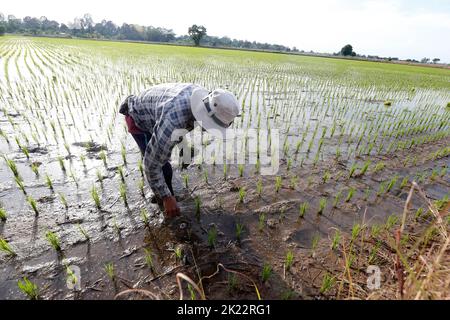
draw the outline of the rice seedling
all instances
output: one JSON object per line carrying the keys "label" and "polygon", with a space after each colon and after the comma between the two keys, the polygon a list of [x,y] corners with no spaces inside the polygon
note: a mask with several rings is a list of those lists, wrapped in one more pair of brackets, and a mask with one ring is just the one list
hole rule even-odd
{"label": "rice seedling", "polygon": [[119,188],[119,192],[120,196],[123,201],[125,205],[126,206],[128,207],[127,191],[126,184],[122,182],[121,181]]}
{"label": "rice seedling", "polygon": [[145,262],[149,269],[153,272],[154,272],[154,263],[152,254],[151,250],[144,248],[145,256]]}
{"label": "rice seedling", "polygon": [[46,180],[45,182],[48,188],[52,191],[54,190],[53,184],[52,180],[48,174],[46,174]]}
{"label": "rice seedling", "polygon": [[0,251],[1,251],[5,253],[10,256],[15,256],[17,255],[6,240],[2,238],[0,238]]}
{"label": "rice seedling", "polygon": [[80,154],[80,159],[84,168],[86,168],[86,156],[82,154],[81,156]]}
{"label": "rice seedling", "polygon": [[16,163],[15,164],[14,160],[8,159],[4,154],[4,159],[7,165],[13,174],[16,178],[21,179],[21,178],[18,171]]}
{"label": "rice seedling", "polygon": [[22,192],[25,195],[27,195],[27,193],[24,185],[22,180],[17,177],[14,178],[16,183],[18,187]]}
{"label": "rice seedling", "polygon": [[341,239],[341,233],[339,229],[336,229],[333,236],[331,247],[332,250],[336,250],[338,247],[340,243]]}
{"label": "rice seedling", "polygon": [[355,223],[352,228],[351,233],[351,238],[352,242],[356,240],[356,239],[359,235],[362,229],[361,225],[357,223]]}
{"label": "rice seedling", "polygon": [[299,212],[299,218],[303,218],[304,217],[307,210],[309,206],[309,203],[308,202],[304,202],[300,205]]}
{"label": "rice seedling", "polygon": [[194,199],[195,205],[195,214],[198,221],[200,220],[201,210],[201,200],[199,196],[198,196]]}
{"label": "rice seedling", "polygon": [[143,208],[141,211],[141,217],[145,226],[148,226],[149,224],[149,220],[148,213],[147,209]]}
{"label": "rice seedling", "polygon": [[39,172],[39,167],[36,163],[32,163],[31,165],[31,169],[37,178],[38,176],[39,178],[40,173]]}
{"label": "rice seedling", "polygon": [[240,204],[244,203],[244,199],[246,194],[245,188],[244,187],[240,187],[239,190],[239,203],[242,203]]}
{"label": "rice seedling", "polygon": [[275,192],[278,193],[282,186],[282,178],[279,176],[277,176],[275,180]]}
{"label": "rice seedling", "polygon": [[415,214],[415,219],[416,221],[420,219],[420,218],[423,214],[424,211],[422,207],[418,208]]}
{"label": "rice seedling", "polygon": [[118,166],[117,169],[117,171],[119,175],[122,182],[123,183],[125,183],[125,179],[124,175],[123,168],[122,166]]}
{"label": "rice seedling", "polygon": [[64,158],[62,157],[58,157],[57,159],[61,169],[63,172],[64,174],[66,171],[66,166],[65,168]]}
{"label": "rice seedling", "polygon": [[327,169],[327,172],[326,170],[322,177],[322,181],[323,183],[327,183],[329,181],[330,177],[330,173]]}
{"label": "rice seedling", "polygon": [[240,164],[238,165],[239,177],[243,177],[244,173],[244,165],[242,164]]}
{"label": "rice seedling", "polygon": [[67,200],[64,194],[63,193],[59,193],[59,195],[61,202],[66,210],[69,208]]}
{"label": "rice seedling", "polygon": [[97,209],[100,210],[101,208],[101,203],[99,195],[97,190],[94,184],[91,189],[91,196]]}
{"label": "rice seedling", "polygon": [[223,179],[226,180],[227,180],[227,172],[228,170],[227,165],[225,162],[223,165]]}
{"label": "rice seedling", "polygon": [[335,283],[336,279],[337,278],[333,277],[327,272],[324,276],[322,280],[322,284],[320,289],[320,293],[323,294],[324,294],[330,290],[331,290]]}
{"label": "rice seedling", "polygon": [[90,237],[84,228],[79,224],[77,224],[77,227],[80,232],[85,238],[88,242],[90,239]]}
{"label": "rice seedling", "polygon": [[39,214],[39,211],[37,207],[37,204],[34,198],[30,196],[27,196],[27,201],[33,210],[34,211],[36,218]]}
{"label": "rice seedling", "polygon": [[145,193],[144,186],[145,188],[145,183],[144,179],[141,178],[138,182],[138,188],[142,197],[145,198]]}
{"label": "rice seedling", "polygon": [[208,231],[208,245],[212,248],[214,248],[216,246],[217,240],[217,230],[215,226],[213,225]]}
{"label": "rice seedling", "polygon": [[324,210],[326,207],[327,203],[327,199],[325,198],[321,198],[319,204],[319,208],[317,213],[319,214],[323,214]]}
{"label": "rice seedling", "polygon": [[53,248],[57,251],[61,251],[61,248],[60,241],[57,235],[54,233],[50,231],[48,231],[45,236],[47,240]]}
{"label": "rice seedling", "polygon": [[342,194],[342,190],[339,190],[336,194],[333,200],[333,208],[337,208],[340,198]]}
{"label": "rice seedling", "polygon": [[231,292],[232,292],[238,288],[239,284],[238,278],[237,278],[236,274],[232,273],[229,273],[228,275],[228,279],[227,283],[228,291]]}
{"label": "rice seedling", "polygon": [[263,266],[262,273],[262,282],[267,282],[271,276],[272,274],[272,268],[269,264],[265,263]]}
{"label": "rice seedling", "polygon": [[350,202],[354,195],[356,191],[356,189],[352,187],[352,188],[349,189],[347,196],[345,200],[345,202]]}
{"label": "rice seedling", "polygon": [[319,243],[320,239],[320,235],[321,234],[317,233],[313,236],[312,240],[312,244],[311,246],[313,253],[314,256],[314,253]]}
{"label": "rice seedling", "polygon": [[196,300],[196,296],[195,291],[192,286],[191,284],[187,284],[189,285],[187,286],[190,296],[191,300]]}
{"label": "rice seedling", "polygon": [[399,217],[394,214],[391,214],[387,219],[385,226],[385,229],[389,231],[393,228],[392,227],[396,225],[398,221]]}
{"label": "rice seedling", "polygon": [[381,241],[377,241],[375,245],[372,248],[369,254],[368,260],[368,264],[374,264],[378,253],[381,246]]}
{"label": "rice seedling", "polygon": [[126,150],[125,146],[122,141],[121,146],[121,155],[124,167],[125,166],[127,166]]}
{"label": "rice seedling", "polygon": [[352,163],[351,169],[350,167],[348,178],[351,178],[354,174],[358,167],[356,163],[354,163],[353,165]]}
{"label": "rice seedling", "polygon": [[358,174],[362,176],[368,171],[368,169],[371,163],[371,160],[367,160],[364,164],[362,168],[361,167],[361,172]]}
{"label": "rice seedling", "polygon": [[174,250],[176,261],[181,261],[183,256],[183,252],[181,247],[177,246]]}
{"label": "rice seedling", "polygon": [[298,177],[296,176],[292,176],[290,179],[289,188],[293,190],[295,190],[297,186],[298,181]]}
{"label": "rice seedling", "polygon": [[409,177],[407,176],[403,178],[400,185],[400,189],[402,189],[406,187],[408,185],[409,181]]}
{"label": "rice seedling", "polygon": [[[144,176],[144,166],[142,162],[142,159],[139,159],[138,164],[139,171],[141,175],[142,179]],[[187,184],[185,181],[186,188],[187,190]],[[184,176],[183,177],[184,179]]]}
{"label": "rice seedling", "polygon": [[5,222],[7,219],[7,214],[5,209],[0,207],[0,221],[1,221]]}
{"label": "rice seedling", "polygon": [[23,152],[27,159],[28,160],[30,159],[30,155],[27,147],[20,145],[20,148],[22,152]]}
{"label": "rice seedling", "polygon": [[111,280],[111,281],[115,281],[116,279],[115,270],[114,266],[112,262],[105,264],[104,269],[107,275]]}
{"label": "rice seedling", "polygon": [[377,197],[378,197],[385,193],[386,186],[386,182],[382,182],[379,186],[379,188],[377,192]]}
{"label": "rice seedling", "polygon": [[18,281],[18,287],[29,299],[34,300],[38,300],[39,298],[39,291],[37,285],[32,282],[26,277],[22,278],[24,279]]}
{"label": "rice seedling", "polygon": [[256,191],[259,197],[260,196],[262,195],[262,180],[260,177],[259,180],[258,179],[256,187]]}
{"label": "rice seedling", "polygon": [[208,177],[208,172],[206,169],[203,173],[205,183],[208,184],[209,184]]}
{"label": "rice seedling", "polygon": [[242,235],[244,230],[244,225],[240,223],[236,223],[235,232],[236,238],[239,243],[241,240]]}
{"label": "rice seedling", "polygon": [[184,185],[187,190],[189,187],[189,176],[186,174],[184,174],[183,177]]}
{"label": "rice seedling", "polygon": [[101,150],[100,154],[99,155],[99,156],[103,163],[106,168],[107,166],[107,158],[106,154],[104,150]]}
{"label": "rice seedling", "polygon": [[386,165],[385,164],[385,163],[381,161],[376,164],[374,169],[373,172],[376,173],[384,169]]}
{"label": "rice seedling", "polygon": [[389,182],[387,185],[385,192],[388,193],[395,185],[398,179],[398,176],[394,176]]}
{"label": "rice seedling", "polygon": [[289,250],[286,255],[285,262],[285,270],[289,271],[291,268],[293,264],[294,260],[294,255],[292,251],[290,250]]}
{"label": "rice seedling", "polygon": [[260,232],[263,231],[265,224],[265,215],[266,214],[262,213],[259,215],[258,222],[258,229]]}

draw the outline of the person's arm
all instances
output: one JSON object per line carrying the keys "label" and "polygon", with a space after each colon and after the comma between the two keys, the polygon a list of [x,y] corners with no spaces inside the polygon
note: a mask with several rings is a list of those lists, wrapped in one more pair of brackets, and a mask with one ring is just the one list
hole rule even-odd
{"label": "person's arm", "polygon": [[168,216],[174,216],[179,213],[179,209],[174,196],[173,197],[165,181],[162,170],[163,165],[170,160],[172,148],[177,144],[177,141],[171,141],[172,134],[176,127],[170,118],[165,118],[155,125],[152,137],[147,145],[144,160],[144,169],[147,180],[153,192],[163,200],[165,211]]}

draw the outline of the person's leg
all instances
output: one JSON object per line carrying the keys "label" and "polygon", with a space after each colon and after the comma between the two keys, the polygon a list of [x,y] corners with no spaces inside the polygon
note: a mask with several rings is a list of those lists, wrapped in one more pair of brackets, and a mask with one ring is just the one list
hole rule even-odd
{"label": "person's leg", "polygon": [[170,162],[167,162],[162,168],[163,173],[165,181],[172,195],[174,196],[174,193],[172,185],[173,170],[171,165]]}

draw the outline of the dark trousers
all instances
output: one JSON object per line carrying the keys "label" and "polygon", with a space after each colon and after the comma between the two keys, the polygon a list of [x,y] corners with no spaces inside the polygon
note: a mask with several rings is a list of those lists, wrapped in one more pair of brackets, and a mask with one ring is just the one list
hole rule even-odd
{"label": "dark trousers", "polygon": [[[147,145],[150,140],[151,136],[149,133],[145,133],[141,134],[132,134],[133,137],[137,144],[140,149],[142,156],[144,156],[146,148]],[[173,170],[171,165],[169,161],[162,166],[162,170],[165,181],[172,195],[174,195],[172,184]]]}

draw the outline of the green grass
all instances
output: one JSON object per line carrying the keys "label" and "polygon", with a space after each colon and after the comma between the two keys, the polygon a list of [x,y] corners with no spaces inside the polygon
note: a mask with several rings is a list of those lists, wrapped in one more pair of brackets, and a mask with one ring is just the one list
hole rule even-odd
{"label": "green grass", "polygon": [[97,190],[95,186],[93,185],[91,189],[91,196],[97,209],[100,210],[101,208],[101,203],[99,195]]}
{"label": "green grass", "polygon": [[286,270],[290,270],[293,264],[294,260],[294,256],[292,251],[288,251],[286,255],[285,262],[285,266]]}
{"label": "green grass", "polygon": [[323,294],[324,294],[330,290],[334,285],[336,281],[336,278],[331,276],[329,273],[325,273],[325,274],[322,280],[322,284],[320,289],[320,293]]}
{"label": "green grass", "polygon": [[272,268],[269,264],[265,263],[263,267],[261,277],[262,275],[262,280],[263,282],[267,282],[273,273]]}
{"label": "green grass", "polygon": [[48,232],[47,232],[45,236],[47,240],[53,248],[57,251],[61,251],[61,247],[59,237],[54,233],[50,231]]}
{"label": "green grass", "polygon": [[1,221],[5,222],[7,219],[7,213],[5,209],[0,207],[0,221]]}
{"label": "green grass", "polygon": [[207,242],[208,240],[208,245],[213,248],[216,246],[217,242],[217,230],[215,226],[212,226],[208,231],[208,237]]}
{"label": "green grass", "polygon": [[37,285],[30,281],[29,281],[27,277],[22,278],[24,279],[18,281],[18,287],[29,299],[33,300],[37,300],[39,297],[39,291]]}
{"label": "green grass", "polygon": [[246,192],[244,188],[245,187],[241,187],[240,189],[239,187],[239,203],[244,203],[244,199],[245,199]]}
{"label": "green grass", "polygon": [[310,205],[306,202],[304,202],[300,205],[299,212],[299,217],[302,218],[304,217],[309,206]]}
{"label": "green grass", "polygon": [[105,264],[104,268],[105,272],[109,278],[113,281],[115,281],[116,277],[115,273],[115,269],[113,263],[110,262],[110,263]]}
{"label": "green grass", "polygon": [[277,194],[280,190],[282,186],[282,178],[279,176],[277,176],[275,180],[275,191]]}
{"label": "green grass", "polygon": [[319,204],[319,208],[317,213],[319,214],[323,214],[324,211],[327,205],[327,199],[325,198],[321,198]]}
{"label": "green grass", "polygon": [[37,204],[35,200],[32,196],[27,196],[27,201],[34,212],[36,217],[37,216],[39,215],[39,211],[37,207]]}
{"label": "green grass", "polygon": [[0,238],[0,251],[2,251],[6,253],[7,255],[12,256],[16,256],[16,254],[15,252],[11,247],[8,242],[4,239]]}
{"label": "green grass", "polygon": [[235,234],[236,234],[236,238],[240,243],[241,239],[244,229],[244,225],[240,223],[236,223]]}

